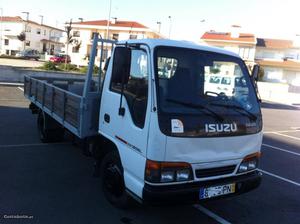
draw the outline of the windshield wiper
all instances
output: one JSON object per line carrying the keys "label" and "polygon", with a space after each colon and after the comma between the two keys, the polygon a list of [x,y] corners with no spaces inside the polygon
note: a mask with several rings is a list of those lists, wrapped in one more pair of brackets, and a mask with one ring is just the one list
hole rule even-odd
{"label": "windshield wiper", "polygon": [[222,122],[223,120],[224,122],[224,118],[218,114],[211,110],[205,106],[197,104],[189,103],[176,100],[172,99],[166,99],[166,101],[181,105],[192,108],[199,109],[204,109],[210,113],[206,113],[203,111],[201,111],[205,113],[205,114],[213,117],[217,119]]}
{"label": "windshield wiper", "polygon": [[230,108],[234,109],[235,111],[246,116],[250,119],[255,121],[257,120],[257,116],[256,116],[252,113],[248,111],[244,108],[240,106],[231,104],[227,104],[215,103],[209,103],[209,105],[217,106],[221,107]]}

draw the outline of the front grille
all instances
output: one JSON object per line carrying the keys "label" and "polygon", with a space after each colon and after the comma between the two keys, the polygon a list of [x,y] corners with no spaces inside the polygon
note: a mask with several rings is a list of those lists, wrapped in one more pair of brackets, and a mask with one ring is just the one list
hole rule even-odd
{"label": "front grille", "polygon": [[230,174],[234,172],[236,166],[235,165],[231,165],[231,166],[218,167],[216,168],[200,169],[196,170],[196,177],[199,178],[203,178],[217,176],[223,175]]}

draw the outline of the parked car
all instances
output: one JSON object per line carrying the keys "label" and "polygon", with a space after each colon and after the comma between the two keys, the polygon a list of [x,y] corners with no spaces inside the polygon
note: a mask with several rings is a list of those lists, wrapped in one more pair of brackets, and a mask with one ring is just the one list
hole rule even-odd
{"label": "parked car", "polygon": [[67,56],[67,63],[70,63],[71,61],[70,57],[69,55],[61,54],[57,54],[55,55],[49,59],[51,62],[58,63],[64,63],[66,59]]}
{"label": "parked car", "polygon": [[27,49],[25,50],[20,52],[16,54],[16,57],[26,59],[32,59],[36,60],[36,61],[40,59],[40,53],[36,50],[31,49]]}

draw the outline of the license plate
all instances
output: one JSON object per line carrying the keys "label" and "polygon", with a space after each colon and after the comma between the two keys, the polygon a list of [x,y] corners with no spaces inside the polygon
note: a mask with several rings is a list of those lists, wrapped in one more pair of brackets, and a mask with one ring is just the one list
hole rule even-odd
{"label": "license plate", "polygon": [[230,184],[224,185],[210,187],[206,188],[201,188],[200,191],[200,195],[199,193],[200,199],[203,199],[215,197],[223,195],[230,194],[235,192],[235,183]]}

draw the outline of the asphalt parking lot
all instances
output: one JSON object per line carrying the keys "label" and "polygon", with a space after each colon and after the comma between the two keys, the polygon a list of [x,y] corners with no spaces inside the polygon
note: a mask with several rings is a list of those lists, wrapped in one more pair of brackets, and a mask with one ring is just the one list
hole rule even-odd
{"label": "asphalt parking lot", "polygon": [[[259,188],[246,194],[235,197],[203,203],[199,206],[182,206],[160,207],[138,206],[130,210],[120,210],[113,207],[106,201],[100,190],[100,181],[92,176],[93,168],[93,160],[81,154],[81,150],[67,141],[59,144],[41,144],[37,136],[36,118],[28,109],[28,102],[23,96],[22,88],[0,86],[0,224],[13,223],[86,223],[126,223],[130,224],[165,223],[183,223],[187,224],[204,223],[300,223],[300,117],[300,110],[294,107],[268,103],[263,103],[264,128],[265,132],[262,149],[263,155],[260,164],[260,168],[263,173],[263,182]],[[14,215],[20,218],[10,218]]]}

